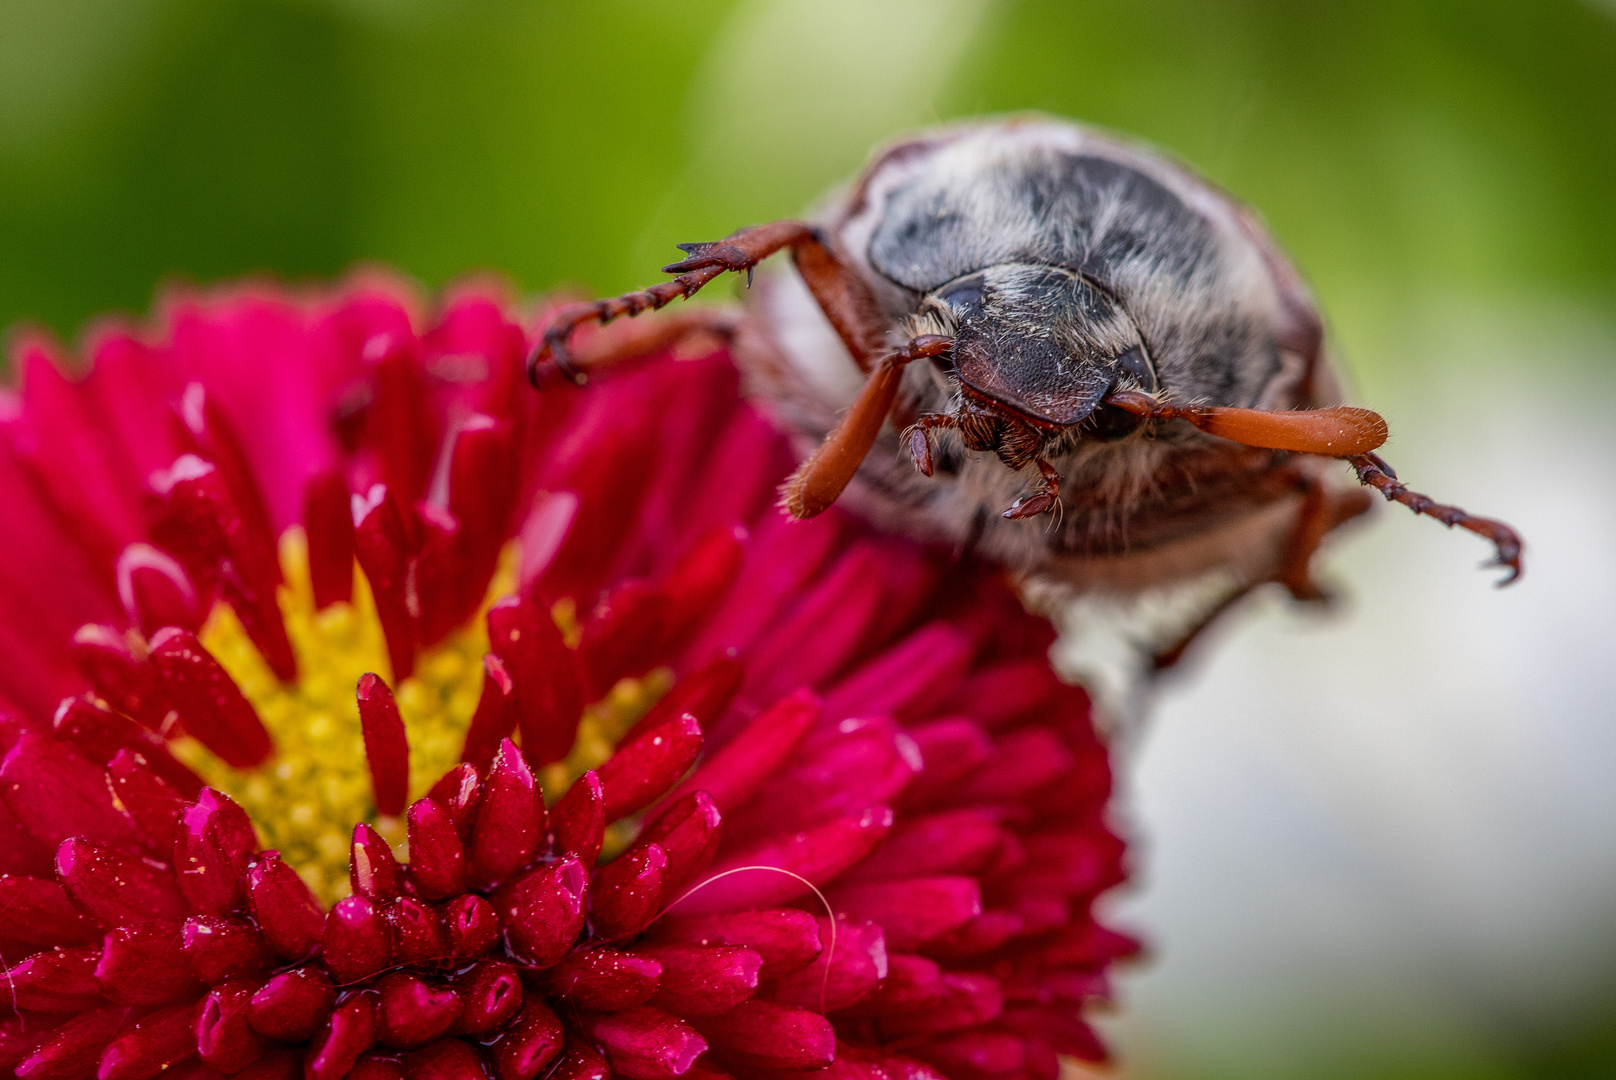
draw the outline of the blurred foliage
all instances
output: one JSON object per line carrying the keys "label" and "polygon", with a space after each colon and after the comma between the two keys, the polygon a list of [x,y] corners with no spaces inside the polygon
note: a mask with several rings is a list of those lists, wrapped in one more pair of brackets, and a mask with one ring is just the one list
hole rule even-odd
{"label": "blurred foliage", "polygon": [[[1504,306],[1563,295],[1597,311],[1616,311],[1616,6],[1614,0],[1223,0],[682,0],[678,5],[612,0],[5,0],[0,5],[0,327],[37,321],[69,338],[98,311],[144,312],[162,280],[210,281],[263,271],[291,279],[335,276],[359,261],[384,260],[432,285],[493,268],[523,289],[621,290],[653,282],[677,241],[715,238],[740,225],[799,212],[893,131],[958,115],[1039,108],[1127,131],[1177,154],[1261,209],[1312,281],[1358,365],[1392,367],[1400,313],[1432,297],[1460,293]],[[1616,1022],[1599,1007],[1553,1031],[1517,1030],[1500,1017],[1496,1043],[1480,1063],[1416,1062],[1398,1076],[1616,1077]],[[1367,1049],[1313,1075],[1384,1075],[1386,1056]]]}

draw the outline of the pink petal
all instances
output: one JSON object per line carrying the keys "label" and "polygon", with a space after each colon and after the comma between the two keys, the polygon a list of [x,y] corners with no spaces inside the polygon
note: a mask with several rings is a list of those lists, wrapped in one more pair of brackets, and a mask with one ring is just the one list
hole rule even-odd
{"label": "pink petal", "polygon": [[556,1058],[563,1046],[564,1036],[561,1024],[552,1011],[536,997],[528,997],[520,1014],[490,1047],[496,1080],[535,1080]]}
{"label": "pink petal", "polygon": [[673,914],[655,923],[651,937],[655,940],[705,946],[729,945],[746,947],[760,956],[763,965],[760,978],[771,979],[800,968],[818,956],[824,947],[819,921],[807,912],[786,907],[708,915]]}
{"label": "pink petal", "polygon": [[187,1004],[172,1006],[147,1015],[113,1039],[102,1053],[97,1071],[97,1080],[150,1080],[197,1051],[193,1026],[198,1006]]}
{"label": "pink petal", "polygon": [[829,1065],[835,1057],[835,1038],[830,1023],[820,1014],[761,999],[752,999],[722,1015],[697,1021],[698,1028],[722,1056],[750,1066],[771,1069],[818,1069]]}
{"label": "pink petal", "polygon": [[557,850],[575,854],[585,867],[593,867],[601,849],[605,824],[604,809],[604,790],[597,773],[593,769],[583,774],[559,800],[550,816]]}
{"label": "pink petal", "polygon": [[757,991],[763,959],[759,953],[742,946],[649,945],[640,947],[638,951],[662,967],[662,981],[652,1003],[673,1015],[689,1018],[720,1015],[749,998]]}
{"label": "pink petal", "polygon": [[668,599],[660,588],[645,581],[631,580],[617,584],[605,594],[582,625],[578,654],[584,673],[588,696],[594,700],[603,697],[619,679],[643,674],[654,663],[657,645],[663,636]]}
{"label": "pink petal", "polygon": [[77,628],[73,635],[70,650],[73,664],[97,697],[111,704],[113,708],[155,731],[160,729],[173,707],[161,687],[155,668],[134,654],[123,634],[110,626],[88,623]]}
{"label": "pink petal", "polygon": [[[736,522],[716,527],[695,542],[665,576],[662,586],[668,602],[664,617],[664,642],[675,648],[684,642],[700,623],[727,594],[739,573],[749,536],[745,527]],[[695,711],[687,706],[679,711]],[[700,712],[695,712],[699,719],[705,719]]]}
{"label": "pink petal", "polygon": [[1008,1032],[971,1032],[933,1041],[915,1048],[914,1052],[951,1076],[976,1076],[1018,1075],[1027,1063],[1023,1040]]}
{"label": "pink petal", "polygon": [[434,800],[425,797],[412,804],[407,813],[407,830],[410,854],[410,877],[421,895],[429,899],[441,899],[464,892],[466,884],[463,848],[453,822],[446,811]]}
{"label": "pink petal", "polygon": [[795,831],[834,818],[856,813],[870,806],[892,802],[923,767],[918,749],[911,738],[888,719],[842,719],[832,731],[817,734],[800,747],[789,766],[768,780],[768,798],[756,800],[730,817],[728,831],[732,843],[744,843],[763,835]]}
{"label": "pink petal", "polygon": [[226,796],[212,789],[203,789],[194,804],[181,813],[175,833],[173,856],[179,887],[193,911],[205,914],[221,915],[238,907],[243,899],[242,879],[251,853],[258,847],[250,819],[240,807]]}
{"label": "pink petal", "polygon": [[673,890],[688,882],[711,862],[720,844],[720,815],[710,796],[705,791],[696,791],[689,795],[669,803],[661,813],[640,831],[639,841],[659,844],[666,853],[669,863],[666,887],[671,897]]}
{"label": "pink petal", "polygon": [[470,855],[479,880],[489,884],[501,881],[526,864],[544,833],[544,809],[539,788],[527,763],[513,742],[507,739],[502,741],[484,780],[481,804],[478,810]]}
{"label": "pink petal", "polygon": [[964,716],[937,721],[908,729],[926,766],[921,774],[914,779],[905,791],[900,807],[924,806],[952,791],[957,782],[994,756],[994,744],[978,724]]}
{"label": "pink petal", "polygon": [[96,925],[73,906],[61,885],[51,880],[6,874],[0,876],[0,939],[36,946],[76,945],[96,940],[101,935]]}
{"label": "pink petal", "polygon": [[749,697],[769,701],[801,685],[818,686],[842,672],[858,655],[884,605],[885,557],[879,546],[869,541],[858,541],[803,593],[786,618],[773,623],[747,651]]}
{"label": "pink petal", "polygon": [[637,934],[659,913],[669,866],[667,854],[658,843],[640,844],[595,872],[590,887],[590,922],[596,936],[607,941]]}
{"label": "pink petal", "polygon": [[93,1075],[98,1061],[108,1042],[124,1023],[128,1010],[122,1007],[108,1007],[85,1012],[69,1020],[50,1033],[34,1051],[16,1065],[15,1072],[19,1080],[82,1080]]}
{"label": "pink petal", "polygon": [[387,968],[392,952],[391,933],[386,919],[371,901],[361,896],[349,896],[336,902],[327,914],[322,939],[322,952],[327,966],[340,984],[356,983]]}
{"label": "pink petal", "polygon": [[854,1016],[880,1016],[889,1013],[913,1012],[944,1001],[948,994],[941,967],[933,960],[911,954],[889,953],[887,959],[887,974],[873,992],[849,1011]]}
{"label": "pink petal", "polygon": [[693,913],[772,905],[800,897],[809,891],[808,882],[823,884],[864,858],[892,827],[893,812],[885,807],[876,807],[857,815],[832,821],[801,833],[769,839],[751,848],[727,856],[710,869],[704,880],[712,882],[680,900],[676,910]]}
{"label": "pink petal", "polygon": [[324,971],[311,965],[292,969],[275,975],[252,995],[249,1006],[249,1022],[254,1030],[270,1037],[289,1042],[298,1042],[308,1039],[317,1031],[330,1013],[336,1001],[336,991]]}
{"label": "pink petal", "polygon": [[351,508],[351,496],[346,482],[336,470],[329,470],[310,478],[305,485],[302,517],[307,537],[311,582],[316,608],[322,611],[336,602],[351,602],[355,551],[354,526]]}
{"label": "pink petal", "polygon": [[269,1045],[251,1026],[249,1020],[254,987],[250,981],[236,979],[214,987],[204,999],[196,1018],[194,1030],[199,1056],[204,1063],[226,1074],[236,1073],[257,1061],[267,1053]]}
{"label": "pink petal", "polygon": [[909,951],[957,928],[982,913],[980,888],[975,878],[960,876],[940,876],[870,884],[840,886],[830,893],[832,907],[850,917],[880,924],[886,933],[888,943],[893,949]]}
{"label": "pink petal", "polygon": [[597,771],[604,793],[603,812],[605,821],[612,822],[643,808],[667,791],[691,765],[701,750],[702,732],[694,717],[686,715],[646,732],[634,743],[622,746]]}
{"label": "pink petal", "polygon": [[514,694],[514,685],[501,660],[490,652],[482,658],[485,672],[480,699],[469,725],[460,760],[471,764],[481,771],[488,767],[502,740],[507,739],[516,728],[518,715]]}
{"label": "pink petal", "polygon": [[148,851],[171,849],[179,819],[188,804],[181,794],[159,775],[141,754],[125,749],[114,755],[106,769],[113,795],[147,842]]}
{"label": "pink petal", "polygon": [[273,751],[272,743],[255,710],[225,670],[190,632],[171,627],[159,631],[151,640],[151,661],[158,673],[165,694],[173,702],[187,730],[213,752],[237,769],[249,769],[262,763]]}
{"label": "pink petal", "polygon": [[804,689],[787,695],[757,717],[727,744],[710,756],[678,790],[679,794],[705,789],[720,812],[727,813],[737,810],[753,797],[789,757],[808,729],[820,714],[820,703],[815,695]]}
{"label": "pink petal", "polygon": [[71,744],[90,759],[99,763],[108,763],[120,752],[138,753],[166,782],[188,798],[195,798],[203,786],[200,778],[171,754],[164,739],[136,722],[84,698],[65,699],[54,714],[53,727],[58,738]]}
{"label": "pink petal", "polygon": [[468,958],[482,955],[490,950],[498,940],[499,924],[498,916],[492,904],[482,897],[466,894],[449,903],[443,911],[453,955],[459,958]]}
{"label": "pink petal", "polygon": [[464,1006],[459,997],[449,988],[430,986],[415,975],[395,970],[376,984],[380,994],[377,1037],[382,1044],[401,1049],[414,1049],[431,1043],[447,1032],[459,1018]]}
{"label": "pink petal", "polygon": [[262,934],[242,918],[199,915],[187,919],[181,930],[181,946],[191,967],[205,983],[214,984],[233,976],[256,970],[269,965],[273,955]]}
{"label": "pink petal", "polygon": [[885,1037],[895,1039],[913,1035],[936,1033],[968,1028],[994,1020],[1003,1010],[1003,996],[997,980],[987,975],[944,973],[941,997],[916,1004],[916,1008],[887,1011],[881,1015],[881,1028]]}
{"label": "pink petal", "polygon": [[718,656],[694,671],[681,675],[671,690],[658,701],[619,741],[623,745],[630,744],[651,729],[687,713],[695,717],[704,730],[719,721],[738,693],[744,673],[744,665],[734,657]]}
{"label": "pink petal", "polygon": [[511,423],[476,413],[465,420],[455,434],[448,475],[448,510],[461,525],[462,571],[458,579],[459,595],[457,604],[448,617],[451,624],[458,624],[475,612],[494,573],[503,539],[507,536],[516,501],[519,466],[513,450],[514,434]]}
{"label": "pink petal", "polygon": [[572,748],[585,701],[583,677],[576,653],[567,648],[548,611],[529,599],[508,598],[493,605],[487,616],[490,647],[502,662],[514,688],[524,753],[532,766],[538,767],[563,758]]}
{"label": "pink petal", "polygon": [[376,1036],[376,994],[368,992],[353,995],[337,1005],[309,1045],[304,1061],[306,1080],[340,1080],[351,1069],[362,1053],[374,1044]]}
{"label": "pink petal", "polygon": [[424,1048],[404,1055],[405,1074],[412,1080],[486,1080],[488,1074],[481,1054],[465,1042],[455,1039],[444,1039]]}
{"label": "pink petal", "polygon": [[448,770],[430,789],[428,797],[439,804],[448,814],[458,834],[465,839],[469,839],[482,795],[481,780],[478,767],[465,762],[461,762]]}
{"label": "pink petal", "polygon": [[[829,947],[811,964],[782,978],[776,985],[774,996],[777,1001],[823,1013],[838,1011],[869,997],[889,972],[884,931],[877,924],[840,918],[836,927],[834,954]],[[832,937],[829,919],[821,919],[821,939],[830,942]]]}
{"label": "pink petal", "polygon": [[248,901],[258,926],[273,949],[286,959],[296,960],[307,956],[318,942],[323,931],[324,915],[315,899],[297,873],[281,859],[277,851],[268,850],[261,853],[248,870],[247,883]]}
{"label": "pink petal", "polygon": [[402,718],[391,690],[376,674],[368,673],[359,678],[357,697],[363,737],[378,814],[394,818],[403,812],[407,800],[409,773],[409,747]]}
{"label": "pink petal", "polygon": [[[593,1049],[575,1038],[568,1038],[563,1053],[556,1062],[553,1071],[548,1074],[550,1080],[606,1080],[611,1074],[605,1060]],[[506,1080],[502,1075],[498,1080]]]}
{"label": "pink petal", "polygon": [[976,648],[975,638],[951,623],[939,621],[923,627],[858,670],[825,695],[827,715],[836,719],[850,715],[886,714],[909,721],[951,702],[952,691],[962,682]]}
{"label": "pink petal", "polygon": [[369,824],[359,823],[354,828],[353,839],[350,851],[350,882],[355,893],[373,901],[385,901],[399,895],[402,871],[389,845]]}
{"label": "pink petal", "polygon": [[448,930],[437,910],[413,897],[403,897],[391,904],[386,911],[387,919],[392,931],[394,961],[401,964],[436,963],[451,952]]}
{"label": "pink petal", "polygon": [[482,961],[454,977],[455,990],[463,1004],[463,1010],[453,1029],[456,1034],[484,1035],[499,1030],[521,1010],[524,1000],[523,985],[516,968],[508,963],[493,961]]}
{"label": "pink petal", "polygon": [[1000,851],[1007,835],[1000,823],[1001,814],[991,809],[974,807],[899,820],[888,838],[869,857],[842,879],[847,884],[894,880],[938,874],[975,872]]}
{"label": "pink petal", "polygon": [[540,968],[551,966],[560,961],[572,947],[583,927],[585,916],[585,893],[589,877],[576,857],[570,855],[555,863],[530,871],[500,889],[494,896],[495,906],[500,915],[507,947],[518,961]]}
{"label": "pink petal", "polygon": [[707,1048],[707,1042],[685,1022],[649,1006],[639,1006],[619,1013],[580,1017],[580,1025],[595,1043],[602,1047],[614,1073],[636,1080],[671,1080],[688,1072],[694,1062]]}
{"label": "pink petal", "polygon": [[387,644],[392,677],[395,682],[401,682],[413,672],[417,643],[417,611],[412,610],[409,589],[412,559],[406,523],[408,512],[386,485],[377,484],[365,496],[352,495],[352,512],[356,558],[370,585]]}
{"label": "pink petal", "polygon": [[1043,728],[1031,728],[1002,737],[996,744],[994,757],[974,771],[950,794],[954,802],[996,803],[1022,799],[1063,775],[1075,765],[1075,758],[1064,742],[1052,732]]}
{"label": "pink petal", "polygon": [[114,806],[104,770],[54,738],[24,731],[0,764],[0,796],[7,808],[39,842],[54,849],[70,837],[83,836],[123,847],[133,846],[135,835],[132,825]]}
{"label": "pink petal", "polygon": [[198,991],[200,987],[182,949],[180,929],[175,923],[142,922],[117,926],[106,935],[102,954],[95,973],[107,997],[121,1004],[134,1005],[158,1005],[170,1003]]}
{"label": "pink petal", "polygon": [[102,951],[98,945],[79,948],[55,948],[36,953],[12,964],[5,971],[8,1005],[16,1009],[47,1013],[65,1013],[94,1008],[104,1003],[102,989],[94,974]]}
{"label": "pink petal", "polygon": [[126,922],[154,919],[182,920],[188,912],[171,873],[165,865],[137,857],[76,836],[63,842],[56,855],[56,866],[58,878],[75,904],[103,926],[116,926]]}
{"label": "pink petal", "polygon": [[645,1003],[657,990],[662,974],[662,966],[651,956],[623,952],[608,946],[575,951],[548,972],[548,989],[574,1007],[594,1011],[616,1011]]}
{"label": "pink petal", "polygon": [[192,581],[207,595],[216,594],[230,604],[268,665],[283,682],[296,678],[296,667],[275,597],[280,572],[274,558],[273,538],[257,539],[218,468],[193,454],[185,454],[150,479],[155,498],[151,536],[160,547],[176,555]]}

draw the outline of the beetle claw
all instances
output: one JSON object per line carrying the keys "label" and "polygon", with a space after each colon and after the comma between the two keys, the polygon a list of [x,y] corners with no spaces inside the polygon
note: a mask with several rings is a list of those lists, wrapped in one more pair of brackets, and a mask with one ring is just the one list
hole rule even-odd
{"label": "beetle claw", "polygon": [[1046,490],[1020,497],[1002,515],[1005,519],[1016,520],[1030,518],[1052,511],[1057,504],[1057,497]]}

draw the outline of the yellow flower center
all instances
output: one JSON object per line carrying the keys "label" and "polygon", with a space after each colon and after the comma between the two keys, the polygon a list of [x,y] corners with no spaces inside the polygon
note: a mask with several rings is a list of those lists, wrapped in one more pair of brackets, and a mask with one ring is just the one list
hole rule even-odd
{"label": "yellow flower center", "polygon": [[[348,860],[354,824],[368,821],[407,859],[403,822],[377,815],[356,700],[357,681],[368,672],[387,676],[404,721],[409,745],[409,798],[418,799],[457,761],[482,689],[487,606],[515,590],[517,545],[508,544],[478,615],[418,657],[413,675],[393,685],[385,639],[368,584],[356,567],[352,601],[315,611],[305,534],[295,527],[281,537],[280,558],[285,582],[277,599],[300,670],[296,683],[281,683],[268,668],[230,607],[216,604],[199,636],[256,709],[276,747],[271,758],[254,770],[235,770],[190,738],[175,741],[174,751],[211,785],[233,797],[250,815],[265,846],[277,849],[327,904],[349,893]],[[624,679],[585,713],[570,757],[541,771],[547,800],[553,803],[580,774],[609,758],[618,739],[673,685],[671,671],[661,667],[638,679]],[[564,631],[577,625],[569,602],[552,612]],[[621,845],[623,836],[612,836],[607,846]]]}

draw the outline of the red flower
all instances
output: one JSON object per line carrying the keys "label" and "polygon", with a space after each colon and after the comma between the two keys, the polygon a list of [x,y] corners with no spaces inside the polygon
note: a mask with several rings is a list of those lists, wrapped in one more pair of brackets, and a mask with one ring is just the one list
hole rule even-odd
{"label": "red flower", "polygon": [[0,477],[8,546],[0,567],[0,935],[11,1014],[0,1026],[0,1061],[28,1080],[343,1077],[749,1077],[822,1069],[837,1077],[1055,1077],[1058,1055],[1103,1056],[1082,1015],[1132,942],[1093,921],[1093,898],[1122,879],[1122,846],[1104,824],[1110,772],[1083,693],[1050,675],[1048,626],[1024,613],[999,575],[832,514],[789,524],[770,505],[790,464],[782,438],[739,397],[725,354],[646,358],[580,389],[533,394],[520,379],[529,338],[493,299],[464,294],[424,321],[394,289],[371,285],[326,298],[253,290],[175,303],[156,339],[105,331],[78,382],[38,344],[21,349],[22,392],[5,398]]}

